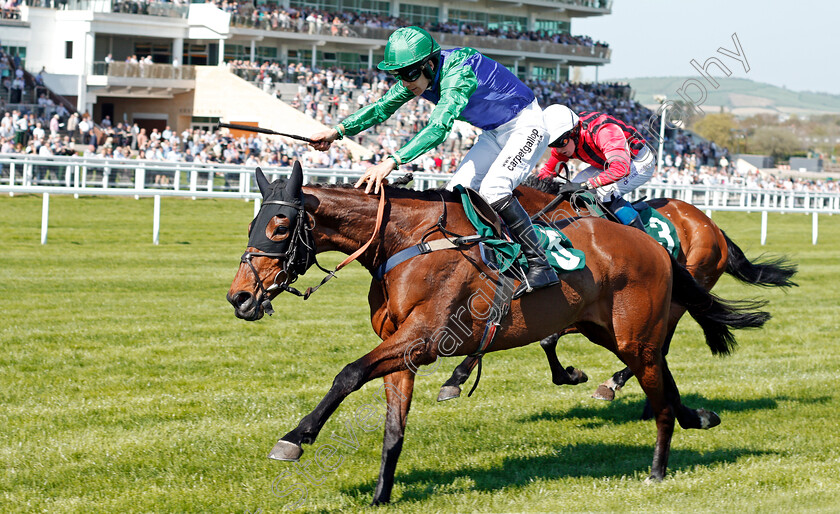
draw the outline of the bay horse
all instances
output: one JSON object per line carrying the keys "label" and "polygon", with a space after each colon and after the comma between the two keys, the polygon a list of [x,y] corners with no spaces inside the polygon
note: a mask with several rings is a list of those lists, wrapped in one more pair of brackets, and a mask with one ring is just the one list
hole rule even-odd
{"label": "bay horse", "polygon": [[[706,290],[710,291],[725,272],[743,283],[756,286],[789,288],[798,285],[791,279],[797,273],[797,266],[781,257],[750,260],[736,243],[732,241],[720,227],[701,210],[688,202],[667,198],[659,198],[646,201],[650,206],[666,217],[673,225],[680,242],[680,251],[677,259]],[[528,213],[533,215],[539,212],[559,194],[560,184],[553,180],[541,180],[532,175],[514,193]],[[552,382],[556,385],[574,385],[586,382],[588,378],[584,372],[572,366],[564,367],[557,358],[556,348],[559,337],[578,331],[571,327],[561,333],[552,334],[540,341],[550,367]],[[467,357],[455,370],[441,388],[438,400],[442,401],[460,397],[460,387],[468,378],[478,362],[478,357]],[[592,397],[612,402],[616,393],[634,376],[629,367],[625,367],[598,386]],[[587,209],[574,208],[567,199],[539,216],[541,221],[551,223],[573,216],[588,215]],[[686,309],[672,302],[669,321],[669,331],[662,353],[667,356],[675,329]],[[650,416],[647,408],[643,418]]]}
{"label": "bay horse", "polygon": [[[612,351],[632,370],[650,400],[656,419],[656,439],[649,481],[662,481],[666,472],[675,420],[684,428],[706,429],[720,424],[720,418],[710,410],[689,408],[681,403],[679,392],[662,352],[672,300],[685,308],[701,326],[712,353],[726,354],[735,343],[731,328],[761,327],[770,315],[755,309],[762,304],[726,302],[710,294],[658,244],[638,230],[597,218],[584,218],[564,229],[567,236],[586,256],[586,267],[562,275],[561,283],[531,293],[511,303],[496,332],[496,338],[486,351],[498,351],[523,346],[573,325],[590,340]],[[392,268],[381,280],[372,280],[368,296],[373,328],[382,341],[376,348],[340,370],[324,398],[297,426],[278,440],[268,456],[276,460],[297,461],[303,453],[302,444],[312,444],[343,400],[370,380],[384,377],[387,408],[380,474],[372,503],[389,503],[418,367],[433,363],[440,356],[469,355],[477,351],[492,302],[478,293],[495,284],[495,272],[482,262],[477,244],[423,254]],[[459,195],[445,190],[417,191],[384,187],[379,199],[358,189],[324,186],[302,186],[302,169],[296,162],[290,177],[269,182],[259,168],[255,176],[264,201],[249,229],[249,241],[227,295],[237,317],[251,321],[260,319],[271,306],[270,301],[284,290],[300,294],[291,284],[315,263],[315,253],[332,250],[354,255],[366,270],[374,272],[388,257],[423,240],[431,242],[458,234],[476,233],[463,211]]]}

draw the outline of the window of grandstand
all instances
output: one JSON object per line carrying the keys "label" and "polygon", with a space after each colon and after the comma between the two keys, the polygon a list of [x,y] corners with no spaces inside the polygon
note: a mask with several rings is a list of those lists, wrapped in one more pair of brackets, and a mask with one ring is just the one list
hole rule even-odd
{"label": "window of grandstand", "polygon": [[165,64],[171,63],[172,54],[171,47],[171,43],[134,42],[134,54],[140,57],[151,56],[154,63]]}
{"label": "window of grandstand", "polygon": [[[225,61],[238,60],[251,60],[250,45],[226,44],[224,49],[225,57]],[[275,47],[256,46],[255,51],[255,59],[259,62],[280,62],[281,60],[278,55],[278,49]]]}
{"label": "window of grandstand", "polygon": [[216,117],[201,117],[193,116],[191,119],[190,130],[202,130],[206,132],[211,133],[215,131],[220,122],[220,118]]}
{"label": "window of grandstand", "polygon": [[434,6],[407,4],[400,3],[399,12],[401,18],[405,19],[408,23],[416,25],[423,26],[427,23],[434,24],[440,19],[438,7]]}
{"label": "window of grandstand", "polygon": [[308,49],[288,49],[288,63],[300,63],[306,65],[310,65],[312,60],[312,51]]}
{"label": "window of grandstand", "polygon": [[534,23],[534,30],[538,32],[542,32],[547,35],[551,35],[559,33],[569,33],[571,29],[571,23],[566,21],[536,19]]}
{"label": "window of grandstand", "polygon": [[[538,80],[547,80],[552,81],[556,80],[557,74],[556,66],[548,66],[544,67],[535,65],[531,69],[531,73],[530,78]],[[567,81],[569,76],[569,70],[568,66],[560,66],[559,80],[563,81]]]}
{"label": "window of grandstand", "polygon": [[26,58],[26,54],[27,48],[24,46],[16,46],[0,45],[0,49],[5,55],[9,56],[13,56],[17,55],[20,60],[21,65],[25,70]]}
{"label": "window of grandstand", "polygon": [[295,0],[290,3],[290,7],[297,8],[323,10],[333,12],[350,11],[352,12],[377,14],[386,16],[390,15],[390,2],[386,1],[368,0]]}
{"label": "window of grandstand", "polygon": [[184,44],[184,53],[183,64],[188,65],[209,65],[209,54],[208,45],[204,44]]}
{"label": "window of grandstand", "polygon": [[448,19],[450,23],[464,24],[481,26],[489,30],[512,30],[521,32],[527,30],[527,17],[521,17],[466,10],[452,9],[449,13]]}
{"label": "window of grandstand", "polygon": [[348,70],[368,69],[368,56],[354,53],[346,53],[342,52],[337,54],[338,58],[337,63],[338,67]]}

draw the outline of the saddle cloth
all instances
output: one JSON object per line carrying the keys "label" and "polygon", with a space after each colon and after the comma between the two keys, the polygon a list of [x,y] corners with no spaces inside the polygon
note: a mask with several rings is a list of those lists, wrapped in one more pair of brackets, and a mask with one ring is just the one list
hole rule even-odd
{"label": "saddle cloth", "polygon": [[[495,231],[493,227],[483,220],[489,215],[484,208],[481,216],[474,205],[475,199],[478,195],[473,191],[472,196],[468,189],[457,185],[454,190],[461,195],[463,205],[466,215],[476,229],[478,235],[489,238],[479,245],[482,247],[482,257],[487,265],[504,272],[513,266],[523,269],[527,269],[527,261],[520,251],[520,245],[511,241]],[[585,254],[580,250],[574,249],[570,240],[558,229],[551,226],[535,223],[534,227],[550,264],[558,272],[567,272],[583,268],[585,264]],[[486,203],[480,198],[480,202]]]}

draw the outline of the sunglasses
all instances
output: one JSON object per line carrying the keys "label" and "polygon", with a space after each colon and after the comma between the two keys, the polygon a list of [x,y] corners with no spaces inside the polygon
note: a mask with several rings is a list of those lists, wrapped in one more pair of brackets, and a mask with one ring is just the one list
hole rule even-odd
{"label": "sunglasses", "polygon": [[406,82],[415,82],[421,75],[426,62],[424,61],[401,69],[387,71],[391,76],[398,78]]}
{"label": "sunglasses", "polygon": [[554,148],[561,148],[567,145],[571,141],[576,138],[578,134],[576,129],[574,129],[565,133],[559,137],[553,142],[549,144],[549,147]]}

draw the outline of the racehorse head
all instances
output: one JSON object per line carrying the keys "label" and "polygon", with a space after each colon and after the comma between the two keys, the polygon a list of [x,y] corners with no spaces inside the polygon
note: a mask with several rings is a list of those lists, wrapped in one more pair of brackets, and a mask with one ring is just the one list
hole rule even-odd
{"label": "racehorse head", "polygon": [[270,184],[260,168],[256,168],[256,180],[263,199],[259,212],[250,225],[248,247],[241,259],[239,268],[227,296],[228,301],[234,306],[237,317],[251,321],[261,319],[266,312],[273,313],[270,300],[285,290],[300,294],[290,285],[315,262],[315,248],[308,216],[304,208],[302,188],[303,174],[299,163],[295,162],[289,180],[279,179]]}

